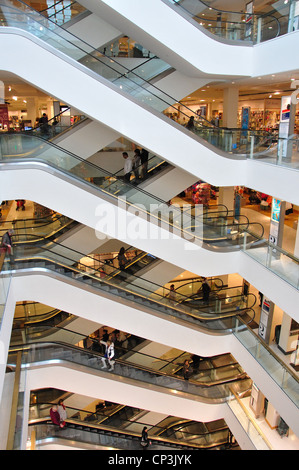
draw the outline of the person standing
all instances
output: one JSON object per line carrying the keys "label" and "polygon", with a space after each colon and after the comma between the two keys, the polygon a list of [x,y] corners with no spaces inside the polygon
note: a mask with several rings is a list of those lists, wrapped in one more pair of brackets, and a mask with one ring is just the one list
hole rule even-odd
{"label": "person standing", "polygon": [[64,427],[66,423],[65,422],[66,418],[67,420],[67,415],[66,408],[62,399],[60,399],[58,403],[57,411],[58,411],[60,418],[60,422],[63,426]]}
{"label": "person standing", "polygon": [[65,424],[63,424],[60,420],[60,416],[56,405],[53,405],[50,410],[50,416],[52,423],[60,427],[61,428],[63,428]]}
{"label": "person standing", "polygon": [[50,135],[49,134],[49,131],[48,118],[46,114],[47,113],[43,113],[42,117],[39,119],[39,123],[41,131],[41,135],[46,136]]}
{"label": "person standing", "polygon": [[13,231],[14,230],[10,229],[5,233],[4,234],[2,238],[1,249],[2,253],[3,251],[8,253],[10,255],[12,252],[12,237]]}
{"label": "person standing", "polygon": [[170,287],[169,292],[166,296],[169,300],[171,302],[169,303],[177,301],[176,300],[176,296],[175,287],[173,283]]}
{"label": "person standing", "polygon": [[141,172],[140,176],[142,180],[143,179],[147,176],[148,167],[148,163],[149,153],[146,149],[142,148],[140,156],[141,158]]}
{"label": "person standing", "polygon": [[133,169],[133,162],[131,158],[129,156],[127,152],[123,152],[122,154],[124,159],[125,159],[124,166],[124,179],[126,182],[130,182],[131,173]]}
{"label": "person standing", "polygon": [[189,380],[190,377],[192,372],[192,369],[190,365],[189,360],[186,359],[184,362],[182,371],[184,379],[185,380]]}
{"label": "person standing", "polygon": [[146,447],[148,447],[149,443],[147,427],[145,425],[142,431],[141,438],[141,443],[140,441],[141,446],[145,448]]}
{"label": "person standing", "polygon": [[125,248],[123,247],[121,247],[118,254],[117,259],[118,259],[119,267],[121,270],[125,270],[126,262],[127,264],[127,259],[125,255]]}
{"label": "person standing", "polygon": [[209,297],[211,289],[209,284],[206,278],[203,278],[202,288],[203,294],[203,300],[204,304],[208,304],[209,302]]}
{"label": "person standing", "polygon": [[1,243],[1,253],[7,253],[9,256],[10,262],[12,266],[14,261],[13,254],[13,246],[12,239],[13,231],[14,230],[10,229],[3,235]]}
{"label": "person standing", "polygon": [[109,371],[113,371],[114,369],[114,365],[115,361],[113,360],[114,356],[114,344],[112,341],[108,340],[106,344],[106,350],[103,358],[102,359],[102,364],[103,362],[102,369],[108,368],[107,367],[107,361],[109,366],[108,372]]}

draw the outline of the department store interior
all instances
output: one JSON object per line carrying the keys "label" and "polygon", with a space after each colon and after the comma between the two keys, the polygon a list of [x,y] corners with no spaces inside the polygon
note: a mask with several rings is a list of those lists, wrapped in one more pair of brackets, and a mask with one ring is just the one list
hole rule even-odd
{"label": "department store interior", "polygon": [[[251,372],[253,367],[237,351],[234,341],[240,341],[255,364],[260,364],[294,406],[298,408],[299,352],[299,322],[295,306],[287,309],[280,299],[286,291],[277,289],[276,299],[263,291],[255,277],[239,267],[239,252],[250,259],[256,273],[269,271],[276,281],[298,296],[299,239],[298,234],[299,200],[281,198],[280,188],[270,194],[257,186],[219,184],[206,178],[187,164],[189,150],[179,156],[181,164],[136,139],[53,94],[41,83],[39,87],[11,70],[0,70],[0,162],[6,183],[13,191],[2,190],[0,211],[1,247],[1,323],[10,325],[0,408],[3,423],[0,435],[1,449],[53,450],[60,449],[137,450],[143,428],[147,428],[152,450],[240,450],[247,448],[244,432],[255,450],[299,450],[299,434]],[[141,44],[142,37],[120,29],[117,21],[109,29],[111,18],[104,7],[100,25],[106,24],[106,41],[78,61],[82,70],[87,67],[118,86],[123,94],[132,92],[134,105],[143,97],[137,87],[143,79],[158,103],[153,115],[187,135],[191,132],[201,154],[203,145],[227,160],[260,164],[267,181],[267,165],[297,174],[299,166],[299,103],[292,98],[299,81],[299,64],[294,61],[293,69],[252,77],[193,77],[185,82],[183,72],[158,57],[152,42]],[[240,45],[244,41],[275,41],[274,29],[280,26],[278,38],[298,32],[299,2],[181,1],[160,1],[178,16],[177,8],[182,7],[181,19],[212,37]],[[135,221],[131,238],[122,227],[112,235],[107,219],[96,227],[84,222],[84,214],[95,210],[83,200],[76,219],[76,207],[61,213],[56,198],[46,205],[48,190],[43,196],[43,177],[38,186],[41,198],[27,199],[35,193],[30,184],[18,186],[22,176],[13,177],[19,163],[23,172],[46,171],[67,183],[61,208],[73,199],[68,185],[90,193],[113,210],[122,200]],[[34,34],[34,21],[52,22],[51,34],[59,34],[59,28],[78,35],[85,46],[84,21],[99,14],[96,9],[89,14],[87,3],[29,1],[10,1],[1,8],[1,29],[20,27],[11,10],[17,10],[30,19],[27,34]],[[193,264],[173,256],[159,257],[159,238],[146,249],[140,220],[149,221],[186,242],[191,260],[193,251],[188,244],[199,244],[206,257],[198,257],[197,273],[192,271]],[[69,389],[63,388],[65,381],[39,380],[54,363],[62,366],[62,376],[68,367],[78,382]],[[219,343],[220,354],[199,354],[194,343]],[[101,380],[85,396],[83,383],[94,377]],[[158,399],[149,398],[150,406],[146,409],[141,391],[148,388]],[[15,281],[15,290],[23,283],[12,309],[9,290]],[[78,302],[77,308],[62,309],[72,295]],[[124,151],[132,163],[128,179],[124,163]],[[5,248],[3,236],[10,233],[12,249]],[[46,288],[52,293],[51,303],[43,302]],[[121,382],[127,385],[122,394],[115,391]],[[114,345],[114,356],[109,360],[108,345]],[[135,76],[134,86],[126,84],[131,75]],[[182,404],[192,403],[181,416]],[[223,255],[224,266],[213,263]],[[190,334],[190,350],[183,349]],[[184,341],[175,341],[181,329]],[[88,313],[94,308],[99,310],[99,316]],[[159,325],[164,334],[151,331]],[[122,319],[112,314],[113,308],[122,315]],[[230,254],[237,260],[228,266]],[[119,114],[111,101],[112,114]],[[36,385],[26,389],[25,381]],[[232,425],[231,412],[238,425]]]}

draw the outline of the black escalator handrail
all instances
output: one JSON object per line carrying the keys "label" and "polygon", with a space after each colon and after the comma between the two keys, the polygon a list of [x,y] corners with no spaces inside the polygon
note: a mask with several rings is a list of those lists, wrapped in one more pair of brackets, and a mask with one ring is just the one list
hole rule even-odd
{"label": "black escalator handrail", "polygon": [[[112,176],[116,178],[120,176],[121,178],[123,172],[123,168],[113,173]],[[159,164],[159,166],[165,163],[168,163],[166,164],[171,165],[165,160],[161,159],[161,160],[156,166],[156,168]],[[135,169],[139,171],[142,167],[143,165],[141,162],[139,165],[132,170],[133,173]],[[156,158],[161,158],[154,155],[153,155],[148,159],[148,163],[152,160]],[[150,169],[147,174],[151,171]]]}
{"label": "black escalator handrail", "polygon": [[[190,282],[185,282],[185,283],[179,286],[175,289],[175,290],[177,293],[179,289],[183,288],[191,283],[191,285],[198,282],[203,282],[203,279],[200,277],[195,277],[187,280]],[[213,282],[216,280],[221,282],[222,283],[220,287],[216,285],[217,289],[218,290],[214,290],[211,292],[217,292],[223,289],[223,280],[219,278],[215,278],[211,277],[212,278],[207,278],[208,281],[212,283]],[[180,280],[174,280],[169,282],[174,284],[177,282],[183,282]]]}
{"label": "black escalator handrail", "polygon": [[[62,311],[62,310],[54,308],[56,309],[51,309],[50,311],[43,313],[31,315],[32,318],[28,317],[22,317],[18,316],[17,318],[14,318],[14,323],[23,323],[25,329],[31,326],[26,326],[28,325],[35,324],[52,318]],[[31,302],[24,305],[25,304],[17,304],[15,309],[24,307],[23,308],[25,311],[25,307],[30,304],[35,305],[39,304],[39,302]],[[14,328],[14,331],[18,331],[18,328]],[[40,318],[42,317],[47,317],[45,318]],[[51,328],[53,328],[52,325]]]}
{"label": "black escalator handrail", "polygon": [[[204,1],[200,0],[197,0],[204,5],[207,9],[217,11],[215,12],[222,13],[233,14],[246,16],[247,15],[257,18],[257,19],[262,18],[267,18],[269,17],[277,23],[277,33],[275,37],[278,37],[280,32],[280,23],[278,19],[273,15],[270,14],[272,13],[264,13],[260,14],[254,13],[246,13],[246,11],[242,12],[238,12],[229,10],[224,10],[216,8],[210,5],[207,5]],[[197,15],[194,15],[191,13],[183,6],[176,0],[174,0],[174,4],[189,14],[196,18],[201,19],[203,19]],[[244,22],[226,21],[229,23],[240,24],[244,25]],[[221,22],[225,22],[222,19]]]}
{"label": "black escalator handrail", "polygon": [[[242,222],[234,223],[236,222],[229,223],[225,223],[224,222],[223,227],[238,227],[238,232],[243,231],[250,232],[249,230],[249,226],[252,225],[261,227],[262,233],[259,237],[263,237],[264,231],[264,227],[261,223],[257,222],[250,222],[249,217],[244,214],[240,214],[239,218],[240,217],[244,217],[247,221],[243,223]],[[205,221],[204,224],[205,225],[217,228],[221,227],[222,226],[218,225],[209,224],[208,221]],[[219,218],[221,219],[221,216],[212,217],[208,216],[208,219]],[[204,212],[201,216],[201,217],[205,217],[205,213]],[[242,228],[246,225],[246,229]],[[229,216],[227,217],[233,217],[233,215]],[[196,226],[197,225],[193,226],[196,227]]]}
{"label": "black escalator handrail", "polygon": [[[12,235],[13,239],[15,236],[19,237],[23,237],[27,239],[21,240],[14,240],[14,246],[20,246],[25,244],[36,243],[43,241],[47,243],[52,241],[51,238],[56,236],[59,232],[63,230],[70,225],[77,224],[77,222],[73,220],[69,219],[69,220],[55,230],[53,230],[46,235],[39,235],[27,233],[22,233],[22,230],[38,229],[41,227],[51,226],[51,223],[37,226],[30,227],[26,227],[16,228],[12,223],[14,234]],[[4,228],[0,230],[0,237],[2,232],[7,230]]]}

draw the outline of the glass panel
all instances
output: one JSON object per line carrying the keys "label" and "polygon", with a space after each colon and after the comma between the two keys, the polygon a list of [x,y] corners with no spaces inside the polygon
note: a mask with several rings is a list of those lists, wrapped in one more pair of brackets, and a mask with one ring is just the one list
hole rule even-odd
{"label": "glass panel", "polygon": [[292,374],[290,372],[285,365],[274,356],[272,351],[252,332],[248,329],[244,330],[235,330],[234,334],[237,338],[256,360],[272,378],[277,384],[289,397],[298,407],[299,401],[299,384],[298,379]]}
{"label": "glass panel", "polygon": [[245,253],[270,270],[297,289],[299,288],[299,260],[291,254],[273,244],[268,241],[259,238],[251,234],[252,238],[260,242],[257,244],[247,245],[246,240],[247,234],[245,235],[243,248]]}

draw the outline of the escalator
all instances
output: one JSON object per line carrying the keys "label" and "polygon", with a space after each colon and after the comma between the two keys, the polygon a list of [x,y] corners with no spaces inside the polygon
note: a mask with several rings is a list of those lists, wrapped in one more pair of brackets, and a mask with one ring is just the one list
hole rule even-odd
{"label": "escalator", "polygon": [[[42,27],[42,32],[50,35],[47,39],[47,44],[39,39],[41,32],[41,25],[33,19],[31,31],[38,36],[30,36],[34,41],[29,42],[28,33],[13,27],[16,23],[12,22],[14,40],[18,43],[21,39],[22,45],[17,46],[16,51],[21,50],[25,44],[29,47],[22,54],[32,48],[31,53],[40,57],[41,64],[45,60],[45,65],[42,69],[43,87],[49,93],[58,97],[65,102],[69,102],[87,116],[99,121],[120,134],[135,142],[142,142],[142,146],[153,151],[157,156],[161,156],[178,168],[182,168],[182,154],[188,154],[188,163],[184,169],[188,171],[192,167],[192,173],[214,185],[243,185],[256,189],[256,174],[252,181],[246,181],[254,175],[247,171],[247,161],[253,169],[257,163],[255,159],[244,161],[246,157],[239,152],[248,152],[251,148],[251,136],[254,137],[256,149],[258,153],[262,144],[270,145],[268,134],[254,134],[250,131],[238,130],[236,132],[224,129],[218,129],[211,127],[212,131],[211,137],[212,141],[216,131],[218,143],[222,149],[215,153],[216,147],[206,144],[204,139],[162,115],[154,110],[152,106],[159,110],[161,103],[163,111],[168,104],[167,99],[160,96],[158,92],[152,90],[152,85],[140,88],[143,82],[139,77],[131,88],[131,79],[125,74],[126,92],[122,83],[113,82],[111,85],[107,80],[82,66],[71,58],[66,58],[65,54],[78,56],[76,47],[71,51],[74,46],[70,41],[66,42],[46,28]],[[74,95],[64,82],[59,82],[59,86],[48,79],[52,62],[56,63],[55,68],[67,68],[66,75],[71,75],[75,87],[87,79],[89,86],[84,88],[82,95]],[[39,79],[28,71],[21,70],[17,57],[12,64],[8,56],[4,60],[8,62],[2,66],[19,75],[36,86],[40,87]],[[131,97],[126,93],[135,90],[146,93],[141,102],[137,96]],[[8,39],[6,27],[0,30],[4,45]],[[101,102],[94,106],[93,98],[86,94],[101,97]],[[262,188],[269,194],[274,193],[273,188]],[[92,54],[91,50],[84,45],[83,52]],[[199,132],[207,133],[207,127],[201,126]],[[290,200],[289,196],[276,194],[283,199]],[[119,113],[111,115],[111,109],[118,109]],[[275,165],[268,170],[272,173],[277,171]],[[160,135],[164,135],[165,143],[156,137]],[[294,185],[290,179],[288,186],[288,191]],[[283,191],[284,185],[279,185],[278,193]],[[203,144],[202,152],[198,151],[199,143]],[[9,42],[5,48],[9,56]],[[143,123],[142,127],[136,126],[136,122]],[[237,156],[226,152],[238,152]],[[55,49],[50,45],[53,38]],[[266,180],[271,185],[272,177]],[[112,77],[118,79],[120,74],[115,72],[117,77]],[[150,123],[151,133],[147,132]],[[94,66],[93,59],[89,65]],[[291,197],[292,201],[296,203],[295,198]],[[109,104],[110,111],[105,107]],[[197,126],[194,132],[198,132]]]}
{"label": "escalator", "polygon": [[169,298],[169,289],[135,275],[129,271],[116,269],[113,275],[107,274],[104,278],[101,269],[87,265],[81,260],[85,255],[77,252],[52,241],[51,248],[46,248],[43,244],[42,247],[23,244],[15,248],[13,268],[17,275],[40,268],[45,274],[58,273],[67,281],[69,280],[79,282],[83,289],[92,287],[98,295],[111,296],[115,298],[120,297],[124,300],[137,302],[140,306],[149,307],[188,322],[194,323],[205,329],[213,331],[229,331],[235,323],[236,316],[246,315],[246,323],[253,320],[255,314],[253,308],[256,299],[249,300],[248,296],[245,301],[242,295],[233,295],[232,299],[239,299],[234,303],[227,303],[229,296],[216,302],[212,299],[209,305],[200,305],[200,301],[194,304],[190,301],[189,297],[178,293],[174,301]]}
{"label": "escalator", "polygon": [[[138,388],[150,388],[157,392],[175,397],[178,392],[187,399],[210,404],[225,403],[231,395],[231,389],[244,393],[250,393],[252,381],[243,372],[226,379],[214,380],[212,371],[210,381],[200,379],[200,374],[195,373],[186,381],[179,373],[174,371],[177,366],[171,362],[159,361],[158,371],[155,363],[157,358],[148,356],[144,354],[135,352],[135,362],[130,359],[124,360],[120,358],[116,358],[112,368],[103,367],[102,354],[59,341],[51,342],[37,342],[28,344],[24,346],[11,346],[7,366],[12,368],[18,351],[22,350],[24,363],[28,369],[33,369],[43,367],[49,368],[53,362],[64,368],[68,368],[83,372],[87,368],[87,373],[119,384],[122,382]],[[70,383],[69,392],[73,391]],[[79,340],[80,335],[76,334]]]}
{"label": "escalator", "polygon": [[[221,211],[217,214],[204,210],[202,205],[192,206],[188,204],[182,208],[172,205],[169,209],[169,203],[164,201],[153,195],[148,193],[137,186],[126,181],[91,163],[86,161],[75,155],[62,149],[51,142],[46,142],[37,137],[6,135],[2,135],[0,141],[3,163],[7,162],[11,163],[40,162],[46,163],[45,169],[53,166],[74,177],[89,183],[104,195],[110,195],[113,203],[123,200],[142,209],[143,204],[146,212],[150,212],[154,217],[169,224],[169,217],[171,217],[170,225],[183,231],[186,239],[192,239],[201,244],[206,248],[211,250],[215,249],[219,251],[235,250],[244,245],[244,234],[246,233],[246,244],[254,243],[258,245],[265,243],[261,239],[263,235],[263,226],[259,223],[251,222],[242,214],[237,222],[233,213],[226,214]],[[24,153],[15,153],[15,143],[17,139],[19,149],[22,144]],[[158,209],[152,212],[153,207]],[[25,154],[29,153],[29,157]]]}
{"label": "escalator", "polygon": [[[40,422],[30,424],[29,432],[34,428],[36,432],[36,439],[41,450],[49,442],[71,447],[81,447],[86,450],[91,449],[105,449],[114,450],[112,449],[131,451],[142,450],[140,443],[140,434],[123,430],[116,430],[107,426],[97,426],[92,424],[80,423],[69,419],[66,427],[62,429],[54,425],[48,420],[41,420]],[[223,450],[230,449],[231,445],[228,441],[229,431],[222,432],[222,437],[215,438],[215,443],[196,445],[196,443],[184,443],[174,439],[165,437],[150,437],[149,451],[176,451],[183,450],[187,451],[206,450]]]}

